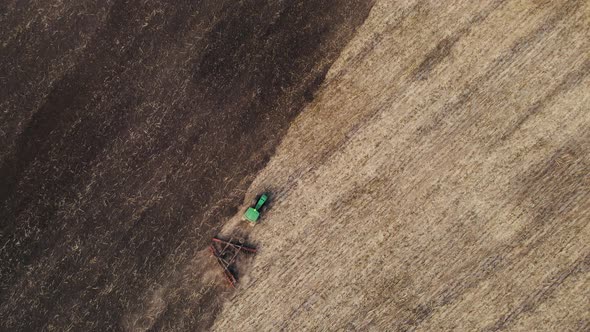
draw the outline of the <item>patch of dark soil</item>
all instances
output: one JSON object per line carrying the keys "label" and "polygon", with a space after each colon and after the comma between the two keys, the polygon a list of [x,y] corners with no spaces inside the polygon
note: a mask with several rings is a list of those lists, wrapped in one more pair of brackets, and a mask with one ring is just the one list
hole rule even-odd
{"label": "patch of dark soil", "polygon": [[291,121],[314,96],[332,62],[368,14],[373,1],[193,1],[108,1],[97,5],[85,0],[58,6],[42,3],[23,5],[18,2],[2,4],[0,26],[0,106],[0,140],[0,312],[2,329],[15,331],[52,329],[99,330],[144,329],[165,330],[203,330],[211,325],[223,299],[223,284],[202,284],[202,273],[210,267],[195,259],[243,199],[242,194],[258,171],[266,164]]}

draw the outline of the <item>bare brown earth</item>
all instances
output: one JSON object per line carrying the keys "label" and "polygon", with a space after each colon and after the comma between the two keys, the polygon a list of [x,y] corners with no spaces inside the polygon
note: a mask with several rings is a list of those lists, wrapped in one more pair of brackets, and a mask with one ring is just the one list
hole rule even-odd
{"label": "bare brown earth", "polygon": [[[269,187],[276,197],[262,224],[251,231],[250,240],[259,244],[260,251],[240,285],[216,320],[214,331],[590,331],[590,1],[389,1],[377,1],[366,21],[331,69],[316,98],[293,123],[276,153],[248,190],[247,198]],[[237,219],[232,219],[223,230],[227,235],[236,232]]]}
{"label": "bare brown earth", "polygon": [[264,166],[291,121],[313,97],[331,64],[368,14],[373,1],[223,1],[8,1],[0,5],[0,330],[13,331],[207,330],[228,291],[213,260],[201,253],[227,217],[233,216],[256,172]]}

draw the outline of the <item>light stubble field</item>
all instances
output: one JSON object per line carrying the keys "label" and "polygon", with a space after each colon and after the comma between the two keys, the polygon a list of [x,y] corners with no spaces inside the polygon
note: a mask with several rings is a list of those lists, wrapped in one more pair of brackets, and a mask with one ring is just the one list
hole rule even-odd
{"label": "light stubble field", "polygon": [[[216,321],[214,330],[237,329],[247,331],[274,330],[428,331],[451,330],[586,331],[590,329],[590,6],[586,1],[538,2],[514,1],[378,1],[362,27],[329,72],[317,98],[296,119],[267,167],[258,175],[247,196],[269,189],[277,196],[263,223],[252,230],[249,237],[261,247],[245,278]],[[227,235],[235,231],[235,218],[224,229]]]}

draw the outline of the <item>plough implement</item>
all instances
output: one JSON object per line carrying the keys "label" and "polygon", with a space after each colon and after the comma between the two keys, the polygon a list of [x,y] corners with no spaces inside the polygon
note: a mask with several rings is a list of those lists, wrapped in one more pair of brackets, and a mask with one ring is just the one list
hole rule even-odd
{"label": "plough implement", "polygon": [[225,276],[231,287],[235,288],[238,280],[235,263],[236,263],[236,259],[241,252],[252,254],[257,252],[256,248],[255,248],[238,243],[227,241],[214,237],[210,246],[209,249],[223,270]]}

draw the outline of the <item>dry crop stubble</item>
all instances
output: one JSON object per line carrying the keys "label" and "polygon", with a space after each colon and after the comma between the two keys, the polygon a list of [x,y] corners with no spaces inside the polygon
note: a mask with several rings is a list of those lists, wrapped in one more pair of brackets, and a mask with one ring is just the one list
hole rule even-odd
{"label": "dry crop stubble", "polygon": [[590,249],[590,191],[589,182],[590,150],[590,44],[589,40],[590,8],[585,1],[552,2],[502,1],[437,3],[429,1],[402,2],[378,1],[364,24],[331,69],[317,97],[292,124],[277,152],[249,189],[248,197],[270,186],[277,188],[274,205],[265,223],[255,228],[249,237],[262,247],[249,272],[249,279],[226,304],[213,329],[276,330],[488,330],[553,330],[582,331],[589,329]]}

